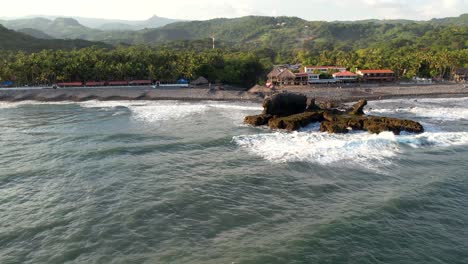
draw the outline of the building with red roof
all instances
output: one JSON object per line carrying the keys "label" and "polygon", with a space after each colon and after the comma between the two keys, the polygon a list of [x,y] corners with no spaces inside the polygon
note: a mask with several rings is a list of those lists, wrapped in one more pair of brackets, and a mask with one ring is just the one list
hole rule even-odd
{"label": "building with red roof", "polygon": [[396,77],[394,71],[386,69],[373,69],[369,70],[357,70],[356,72],[364,81],[369,82],[390,82],[395,81]]}
{"label": "building with red roof", "polygon": [[338,72],[333,74],[332,76],[336,79],[345,82],[353,82],[357,81],[358,75],[352,72],[348,71],[341,71],[343,72]]}

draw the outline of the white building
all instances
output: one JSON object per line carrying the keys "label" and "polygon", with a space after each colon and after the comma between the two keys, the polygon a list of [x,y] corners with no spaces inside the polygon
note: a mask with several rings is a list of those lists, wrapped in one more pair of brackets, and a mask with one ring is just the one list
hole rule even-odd
{"label": "white building", "polygon": [[305,66],[303,70],[304,70],[304,73],[315,73],[313,72],[327,73],[336,71],[341,72],[346,71],[346,68],[344,67],[332,66]]}
{"label": "white building", "polygon": [[343,82],[353,82],[357,81],[358,75],[349,71],[342,71],[340,72],[334,73],[332,76],[336,79]]}

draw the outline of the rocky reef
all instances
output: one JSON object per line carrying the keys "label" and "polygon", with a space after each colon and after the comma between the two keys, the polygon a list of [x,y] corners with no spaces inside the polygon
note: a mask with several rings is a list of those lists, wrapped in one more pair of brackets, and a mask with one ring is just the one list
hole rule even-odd
{"label": "rocky reef", "polygon": [[265,99],[263,103],[264,110],[262,114],[253,116],[246,116],[245,123],[254,126],[262,126],[267,125],[272,129],[284,129],[290,131],[295,131],[312,123],[321,122],[320,131],[331,133],[347,133],[353,130],[360,130],[367,131],[371,133],[380,133],[386,131],[390,131],[397,135],[404,131],[415,133],[420,133],[424,132],[424,128],[420,123],[410,120],[387,117],[373,116],[365,115],[363,109],[367,105],[367,101],[363,99],[348,109],[344,110],[340,110],[333,108],[325,108],[316,104],[314,100],[308,101],[306,96],[292,93],[279,93],[271,96]]}

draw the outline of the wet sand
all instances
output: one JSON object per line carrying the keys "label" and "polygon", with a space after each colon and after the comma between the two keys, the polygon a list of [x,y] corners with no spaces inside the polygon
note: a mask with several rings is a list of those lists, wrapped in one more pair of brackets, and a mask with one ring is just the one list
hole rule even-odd
{"label": "wet sand", "polygon": [[[224,91],[220,90],[177,88],[154,89],[151,87],[123,87],[117,88],[112,87],[108,88],[67,88],[55,89],[45,88],[41,89],[35,88],[27,89],[0,89],[0,101],[23,101],[27,100],[44,101],[76,101],[99,100],[105,101],[112,100],[206,100],[233,101],[256,101],[261,102],[268,93],[251,93],[243,91]],[[344,102],[356,101],[362,98],[370,100],[376,100],[393,98],[446,97],[468,97],[468,88],[461,84],[445,85],[410,86],[356,87],[352,88],[344,87],[322,87],[316,88],[300,86],[281,88],[275,92],[287,91],[301,93],[318,100],[332,100]]]}
{"label": "wet sand", "polygon": [[180,88],[154,89],[150,87],[126,87],[114,88],[68,88],[52,89],[48,88],[44,89],[24,89],[20,90],[12,89],[4,89],[0,90],[0,101],[23,101],[27,100],[42,101],[76,101],[99,100],[103,101],[116,100],[204,100],[229,101],[227,100],[246,101],[261,101],[264,96],[241,91],[211,91],[208,89],[196,89]]}

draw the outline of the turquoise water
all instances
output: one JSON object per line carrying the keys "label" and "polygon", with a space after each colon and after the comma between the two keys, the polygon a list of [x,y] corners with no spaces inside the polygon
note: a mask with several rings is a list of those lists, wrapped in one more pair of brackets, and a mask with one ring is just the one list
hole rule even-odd
{"label": "turquoise water", "polygon": [[371,103],[367,111],[372,114],[412,118],[423,123],[428,131],[421,135],[405,135],[353,133],[346,135],[319,134],[316,124],[296,133],[272,132],[265,128],[253,128],[242,125],[243,116],[262,111],[258,104],[218,102],[188,103],[173,101],[54,103],[0,103],[0,263],[360,263],[468,263],[468,99],[391,100]]}

